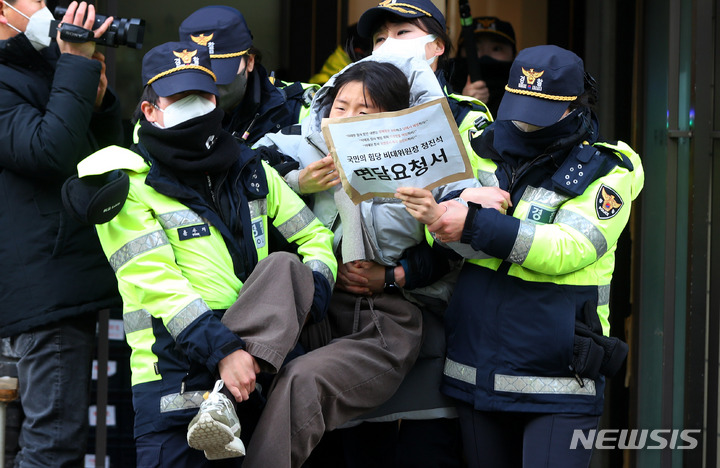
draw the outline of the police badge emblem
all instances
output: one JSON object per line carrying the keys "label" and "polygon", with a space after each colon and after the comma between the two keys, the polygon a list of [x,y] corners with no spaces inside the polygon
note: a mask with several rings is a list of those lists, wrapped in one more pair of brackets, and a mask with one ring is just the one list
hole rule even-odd
{"label": "police badge emblem", "polygon": [[602,184],[596,196],[596,213],[599,219],[603,220],[612,218],[617,214],[623,205],[623,201],[616,191]]}

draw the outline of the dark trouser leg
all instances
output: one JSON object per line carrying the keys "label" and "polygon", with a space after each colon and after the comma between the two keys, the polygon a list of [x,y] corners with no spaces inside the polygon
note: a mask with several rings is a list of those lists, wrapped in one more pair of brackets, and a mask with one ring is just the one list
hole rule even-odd
{"label": "dark trouser leg", "polygon": [[210,461],[206,459],[203,452],[190,448],[187,443],[185,430],[169,430],[144,435],[136,439],[137,463],[137,468],[183,468],[187,467],[198,468],[239,468],[242,464],[242,458],[234,458]]}
{"label": "dark trouser leg", "polygon": [[400,424],[400,431],[397,452],[397,468],[459,468],[464,466],[462,459],[462,448],[459,422],[457,418],[448,419],[444,418],[425,420],[403,420]]}
{"label": "dark trouser leg", "polygon": [[522,422],[509,413],[476,411],[471,405],[459,404],[457,409],[461,427],[463,448],[469,468],[522,468],[523,434]]}
{"label": "dark trouser leg", "polygon": [[338,430],[342,435],[342,443],[345,456],[345,460],[347,468],[360,468],[371,467],[376,468],[393,468],[397,466],[395,462],[399,432],[399,421],[390,421],[388,422],[366,422],[354,427]]}
{"label": "dark trouser leg", "polygon": [[565,468],[585,468],[589,466],[592,454],[592,449],[586,449],[579,443],[576,449],[570,449],[574,430],[582,430],[586,437],[589,431],[597,428],[599,421],[599,416],[593,416],[573,414],[541,414],[531,418],[526,425],[523,444],[523,461],[525,467],[551,468],[561,466]]}
{"label": "dark trouser leg", "polygon": [[464,449],[470,467],[497,468],[515,467],[550,468],[558,467],[569,468],[588,468],[592,452],[580,445],[574,450],[570,449],[574,430],[583,430],[586,436],[589,430],[597,428],[600,416],[593,416],[573,414],[560,414],[497,412],[488,412],[476,411],[470,405],[462,404],[457,407],[462,429]]}
{"label": "dark trouser leg", "polygon": [[92,358],[95,344],[95,318],[91,316],[73,317],[11,338],[12,350],[18,358],[18,373],[20,400],[25,416],[19,437],[20,451],[16,458],[16,466],[21,468],[40,467],[77,467],[83,465],[88,433],[88,413]]}

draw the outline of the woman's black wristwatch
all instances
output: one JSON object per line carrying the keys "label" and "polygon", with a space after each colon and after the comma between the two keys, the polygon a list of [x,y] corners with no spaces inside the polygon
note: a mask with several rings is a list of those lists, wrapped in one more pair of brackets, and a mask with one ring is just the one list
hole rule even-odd
{"label": "woman's black wristwatch", "polygon": [[395,282],[395,266],[389,266],[385,268],[385,273],[384,290],[386,293],[395,292],[399,289],[398,288]]}

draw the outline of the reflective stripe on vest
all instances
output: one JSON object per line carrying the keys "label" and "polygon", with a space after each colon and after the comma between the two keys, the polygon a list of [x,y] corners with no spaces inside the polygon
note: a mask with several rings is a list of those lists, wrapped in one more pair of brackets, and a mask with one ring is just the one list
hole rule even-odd
{"label": "reflective stripe on vest", "polygon": [[173,212],[158,215],[158,219],[163,228],[166,230],[177,228],[185,226],[201,224],[205,222],[198,214],[191,210],[181,210]]}
{"label": "reflective stripe on vest", "polygon": [[[586,378],[582,379],[583,387],[579,384],[577,379],[573,377],[516,376],[500,374],[494,374],[494,391],[528,394],[569,394],[595,396],[596,392],[595,381]],[[477,372],[476,368],[456,362],[446,357],[444,375],[476,386]]]}
{"label": "reflective stripe on vest", "polygon": [[251,219],[254,219],[260,216],[267,216],[267,199],[262,198],[264,199],[252,200],[248,202],[248,205]]}
{"label": "reflective stripe on vest", "polygon": [[514,245],[508,257],[508,260],[513,263],[521,265],[527,257],[531,248],[535,234],[535,225],[525,221],[521,221]]}
{"label": "reflective stripe on vest", "polygon": [[596,396],[595,382],[590,379],[582,379],[583,385],[582,387],[574,377],[553,377],[531,376],[518,376],[494,374],[494,391],[528,394],[566,394]]}
{"label": "reflective stripe on vest", "polygon": [[332,291],[335,282],[334,276],[330,268],[323,262],[319,260],[309,260],[306,264],[312,271],[316,271],[325,277],[329,284]]}
{"label": "reflective stripe on vest", "polygon": [[196,299],[178,312],[167,324],[167,329],[176,342],[180,333],[195,320],[210,309],[203,299]]}
{"label": "reflective stripe on vest", "polygon": [[307,226],[316,218],[313,212],[305,205],[298,213],[277,227],[279,231],[287,241],[290,239]]}
{"label": "reflective stripe on vest", "polygon": [[539,203],[555,211],[563,203],[569,199],[569,197],[541,187],[539,188],[527,186],[524,192],[521,200],[531,203]]}
{"label": "reflective stripe on vest", "polygon": [[494,172],[489,171],[485,171],[478,169],[477,172],[477,178],[481,185],[485,187],[499,187],[499,181],[497,177]]}
{"label": "reflective stripe on vest", "polygon": [[123,313],[123,322],[125,334],[127,335],[135,332],[152,328],[151,314],[144,309]]}
{"label": "reflective stripe on vest", "polygon": [[610,285],[598,285],[598,306],[603,306],[609,304],[610,294]]}
{"label": "reflective stripe on vest", "polygon": [[444,374],[449,377],[474,385],[476,385],[476,369],[473,367],[458,363],[448,358],[446,358],[444,369]]}
{"label": "reflective stripe on vest", "polygon": [[163,395],[160,401],[160,412],[163,413],[182,410],[186,409],[199,408],[201,404],[204,400],[203,395],[208,391],[188,391],[188,392]]}
{"label": "reflective stripe on vest", "polygon": [[137,256],[161,246],[169,244],[169,241],[164,231],[158,230],[132,240],[124,245],[114,253],[112,255],[108,261],[116,273],[125,263]]}
{"label": "reflective stripe on vest", "polygon": [[596,250],[597,258],[601,257],[606,253],[608,248],[606,239],[600,230],[590,221],[581,215],[568,210],[560,210],[557,214],[555,220],[555,224],[564,224],[573,228],[588,238]]}

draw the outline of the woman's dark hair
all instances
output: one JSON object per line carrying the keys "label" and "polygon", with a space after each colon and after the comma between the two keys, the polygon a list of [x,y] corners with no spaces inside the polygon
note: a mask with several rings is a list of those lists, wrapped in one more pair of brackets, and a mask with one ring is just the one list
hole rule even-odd
{"label": "woman's dark hair", "polygon": [[143,90],[141,97],[132,115],[131,122],[133,126],[139,121],[145,117],[142,111],[141,106],[144,101],[148,101],[152,104],[157,104],[159,97],[157,93],[153,89],[152,85],[147,85]]}
{"label": "woman's dark hair", "polygon": [[357,23],[348,26],[346,31],[347,37],[345,41],[344,50],[348,55],[353,63],[358,61],[372,53],[372,39],[360,36],[357,30]]}
{"label": "woman's dark hair", "polygon": [[[438,21],[433,18],[425,16],[414,18],[406,18],[388,12],[377,24],[378,28],[388,22],[395,24],[404,23],[409,23],[414,25],[429,34],[435,35],[443,44],[445,49],[442,55],[438,57],[438,69],[444,69],[451,55],[453,47],[451,38]],[[377,28],[373,33],[373,38],[377,32]]]}
{"label": "woman's dark hair", "polygon": [[328,98],[333,102],[342,87],[351,82],[359,82],[363,84],[364,98],[384,111],[394,111],[408,108],[410,101],[410,85],[406,76],[401,70],[394,65],[386,62],[362,61],[354,64],[337,77],[333,86],[328,93]]}
{"label": "woman's dark hair", "polygon": [[247,54],[250,55],[254,55],[256,64],[261,64],[263,56],[261,51],[253,45],[248,50]]}
{"label": "woman's dark hair", "polygon": [[595,112],[598,99],[598,90],[596,80],[589,73],[585,72],[584,77],[584,92],[569,104],[569,110],[572,111],[578,108],[585,107]]}

